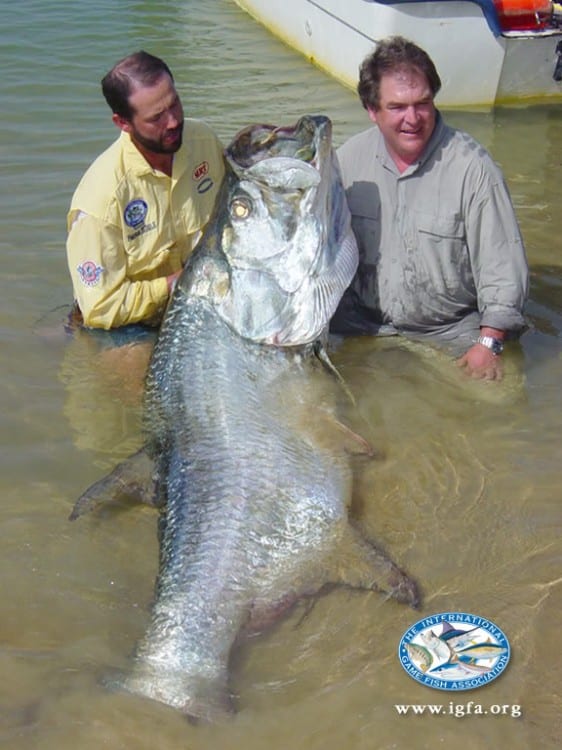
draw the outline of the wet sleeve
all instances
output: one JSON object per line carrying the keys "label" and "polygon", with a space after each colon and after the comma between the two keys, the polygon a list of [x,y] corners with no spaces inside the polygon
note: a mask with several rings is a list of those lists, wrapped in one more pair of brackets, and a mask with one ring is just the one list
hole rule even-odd
{"label": "wet sleeve", "polygon": [[499,169],[494,165],[491,169],[482,169],[475,182],[475,187],[471,194],[470,206],[465,216],[468,245],[477,294],[478,306],[481,318],[480,325],[507,331],[519,331],[526,326],[523,311],[528,292],[528,266],[523,242],[508,189]]}
{"label": "wet sleeve", "polygon": [[132,281],[126,276],[127,262],[119,227],[104,223],[95,217],[81,212],[77,212],[69,217],[69,231],[67,241],[67,258],[75,296],[83,316],[85,325],[89,327],[107,329],[152,319],[159,315],[167,302],[168,293],[166,277],[143,281]]}
{"label": "wet sleeve", "polygon": [[350,163],[352,160],[352,149],[351,145],[348,141],[338,148],[336,152],[336,156],[343,185],[346,190],[349,187],[352,181],[351,176],[351,168]]}

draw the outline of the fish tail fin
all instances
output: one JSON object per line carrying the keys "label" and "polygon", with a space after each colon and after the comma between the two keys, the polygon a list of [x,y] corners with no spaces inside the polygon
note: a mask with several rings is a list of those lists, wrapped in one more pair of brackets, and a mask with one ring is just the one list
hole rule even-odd
{"label": "fish tail fin", "polygon": [[227,674],[213,676],[201,675],[193,675],[181,670],[166,668],[158,668],[144,664],[137,664],[131,673],[117,677],[105,681],[106,686],[115,690],[121,690],[165,704],[182,712],[193,722],[215,723],[231,717],[235,712],[232,695],[228,688]]}

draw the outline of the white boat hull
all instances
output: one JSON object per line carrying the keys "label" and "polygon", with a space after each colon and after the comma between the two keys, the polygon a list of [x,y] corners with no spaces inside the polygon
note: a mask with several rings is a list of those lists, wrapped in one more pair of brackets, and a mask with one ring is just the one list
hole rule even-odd
{"label": "white boat hull", "polygon": [[369,0],[234,0],[237,4],[273,33],[345,85],[351,88],[356,88],[359,64],[380,39],[397,33],[415,42],[430,54],[439,72],[443,86],[436,102],[443,107],[489,106],[523,100],[551,98],[562,100],[562,81],[554,81],[553,74],[562,46],[562,30],[509,33],[495,36],[487,22],[479,5],[468,0],[437,2],[416,2],[385,5]]}

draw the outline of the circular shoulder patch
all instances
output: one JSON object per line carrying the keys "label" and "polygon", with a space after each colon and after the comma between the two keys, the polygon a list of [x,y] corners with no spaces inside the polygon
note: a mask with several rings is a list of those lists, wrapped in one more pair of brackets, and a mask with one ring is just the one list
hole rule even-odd
{"label": "circular shoulder patch", "polygon": [[423,618],[410,627],[399,643],[398,654],[401,665],[411,677],[422,684],[435,689],[449,691],[471,690],[485,685],[498,677],[507,666],[510,656],[510,646],[502,630],[486,618],[467,613],[444,612]]}
{"label": "circular shoulder patch", "polygon": [[104,271],[104,267],[98,266],[94,261],[88,260],[77,266],[77,270],[82,283],[89,287],[94,287],[99,283],[101,276]]}
{"label": "circular shoulder patch", "polygon": [[148,208],[147,203],[141,199],[135,199],[128,203],[124,211],[124,219],[127,225],[132,228],[136,228],[143,223],[146,217]]}

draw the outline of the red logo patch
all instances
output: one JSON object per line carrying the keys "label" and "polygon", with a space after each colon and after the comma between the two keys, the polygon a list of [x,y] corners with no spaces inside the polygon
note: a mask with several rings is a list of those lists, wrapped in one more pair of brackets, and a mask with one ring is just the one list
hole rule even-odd
{"label": "red logo patch", "polygon": [[209,170],[209,165],[207,161],[204,161],[196,167],[193,173],[193,179],[198,180],[202,177],[208,174]]}

